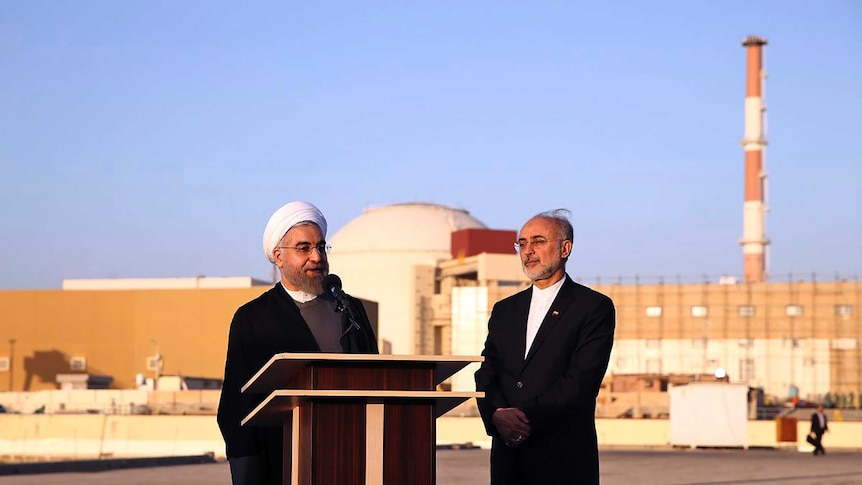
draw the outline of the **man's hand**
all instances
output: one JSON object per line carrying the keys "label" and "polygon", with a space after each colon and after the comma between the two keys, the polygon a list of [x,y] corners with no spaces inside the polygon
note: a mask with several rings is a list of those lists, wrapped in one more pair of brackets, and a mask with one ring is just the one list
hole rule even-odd
{"label": "man's hand", "polygon": [[526,415],[519,409],[515,408],[499,408],[494,413],[492,417],[492,421],[500,435],[509,447],[515,447],[519,445],[530,436],[530,431],[529,421]]}

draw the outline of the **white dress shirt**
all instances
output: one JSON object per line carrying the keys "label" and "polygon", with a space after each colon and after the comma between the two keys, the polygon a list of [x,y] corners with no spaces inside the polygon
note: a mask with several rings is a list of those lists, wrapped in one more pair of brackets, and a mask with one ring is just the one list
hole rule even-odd
{"label": "white dress shirt", "polygon": [[534,285],[532,287],[532,293],[528,317],[526,334],[525,359],[528,354],[537,333],[542,323],[566,278],[566,274],[558,282],[544,289],[540,289]]}
{"label": "white dress shirt", "polygon": [[301,290],[292,290],[288,289],[284,286],[283,282],[279,282],[282,287],[293,300],[301,303],[305,303],[309,301],[314,300],[318,295],[305,292]]}

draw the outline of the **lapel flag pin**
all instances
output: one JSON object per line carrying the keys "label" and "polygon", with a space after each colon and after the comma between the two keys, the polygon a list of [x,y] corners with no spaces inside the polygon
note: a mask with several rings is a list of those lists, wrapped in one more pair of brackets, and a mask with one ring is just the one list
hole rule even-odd
{"label": "lapel flag pin", "polygon": [[557,311],[553,311],[552,314],[552,316],[558,316],[559,314],[559,312]]}

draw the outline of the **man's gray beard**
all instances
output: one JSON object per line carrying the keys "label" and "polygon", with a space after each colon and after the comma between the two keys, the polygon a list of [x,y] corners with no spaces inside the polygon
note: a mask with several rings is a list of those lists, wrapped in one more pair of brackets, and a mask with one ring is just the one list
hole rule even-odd
{"label": "man's gray beard", "polygon": [[284,276],[290,284],[296,287],[301,291],[315,295],[323,294],[323,288],[322,281],[329,271],[324,271],[318,276],[307,276],[301,269],[300,272],[293,274],[289,272],[284,273]]}
{"label": "man's gray beard", "polygon": [[534,281],[548,278],[554,272],[549,268],[543,267],[537,268],[534,270],[529,270],[525,267],[521,267],[526,277],[532,281]]}
{"label": "man's gray beard", "polygon": [[524,273],[531,281],[535,281],[549,278],[552,274],[560,268],[563,264],[562,258],[559,258],[551,261],[546,265],[544,265],[540,262],[538,266],[530,270],[522,264],[522,269]]}
{"label": "man's gray beard", "polygon": [[318,295],[323,293],[323,288],[322,283],[324,275],[317,277],[310,277],[304,276],[301,281],[299,281],[297,285],[300,289],[300,290],[310,294]]}

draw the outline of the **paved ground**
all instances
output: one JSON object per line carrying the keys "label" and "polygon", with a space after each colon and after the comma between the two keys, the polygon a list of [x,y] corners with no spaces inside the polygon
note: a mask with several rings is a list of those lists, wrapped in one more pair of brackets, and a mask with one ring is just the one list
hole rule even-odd
{"label": "paved ground", "polygon": [[[677,450],[671,451],[603,451],[601,455],[602,485],[808,485],[862,485],[862,453],[830,453],[821,457],[815,457],[808,453],[766,450]],[[67,473],[0,477],[0,481],[5,485],[33,485],[37,484],[88,485],[122,484],[129,485],[229,485],[228,467],[223,463],[146,468],[90,473]],[[488,451],[475,449],[471,450],[442,450],[438,452],[438,485],[478,485],[488,483],[487,463]]]}

